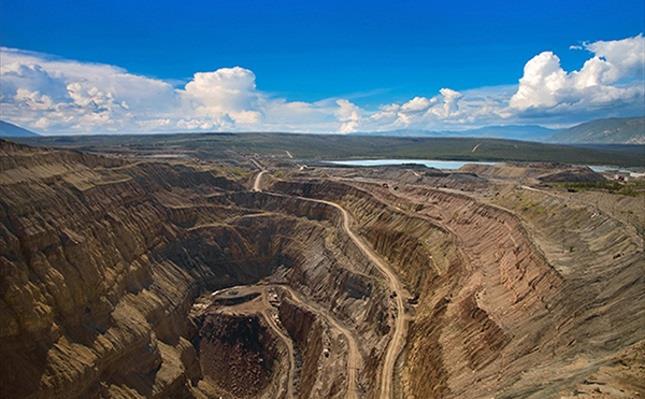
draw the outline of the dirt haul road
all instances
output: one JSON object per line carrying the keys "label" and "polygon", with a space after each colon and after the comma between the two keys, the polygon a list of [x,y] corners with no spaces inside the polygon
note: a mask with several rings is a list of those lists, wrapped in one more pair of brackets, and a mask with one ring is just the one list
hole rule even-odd
{"label": "dirt haul road", "polygon": [[253,187],[253,191],[260,192],[261,190],[260,184],[262,175],[266,173],[267,172],[266,170],[262,170],[256,175]]}
{"label": "dirt haul road", "polygon": [[[386,279],[389,289],[393,292],[396,305],[396,313],[394,323],[392,336],[388,345],[383,364],[382,372],[380,380],[381,387],[379,397],[383,399],[388,399],[392,397],[393,391],[394,370],[398,356],[404,345],[407,332],[407,323],[405,317],[405,310],[404,297],[406,293],[402,285],[395,274],[389,267],[362,238],[354,234],[350,226],[350,216],[347,210],[338,204],[330,201],[301,197],[302,199],[321,203],[335,207],[341,212],[343,219],[343,229],[350,238],[358,247],[377,267]],[[255,187],[259,188],[263,170],[256,178]]]}
{"label": "dirt haul road", "polygon": [[293,346],[291,339],[284,334],[281,329],[276,323],[274,319],[272,314],[266,310],[261,313],[263,317],[269,326],[278,336],[282,340],[288,351],[289,365],[288,380],[287,378],[286,388],[287,398],[291,399],[294,398],[293,389],[295,378],[295,369],[296,365],[295,360],[295,354]]}
{"label": "dirt haul road", "polygon": [[294,302],[315,314],[323,317],[328,322],[330,326],[344,336],[348,346],[347,361],[347,378],[348,384],[346,398],[355,399],[359,397],[357,386],[357,372],[362,365],[362,357],[360,353],[356,339],[350,330],[338,322],[335,317],[331,315],[329,311],[313,302],[307,300],[289,286],[280,284],[282,285],[275,285],[285,290]]}
{"label": "dirt haul road", "polygon": [[[357,385],[357,372],[362,366],[362,357],[358,348],[357,342],[351,331],[342,325],[325,309],[312,302],[306,300],[290,287],[286,285],[275,285],[287,291],[292,299],[299,304],[307,308],[314,313],[321,316],[327,320],[329,324],[344,336],[348,346],[347,363],[347,393],[346,397],[350,399],[356,399],[359,397]],[[263,174],[268,171],[263,170],[255,177],[254,187],[254,191],[261,192],[261,179]],[[306,200],[315,201],[311,199],[306,198]]]}
{"label": "dirt haul road", "polygon": [[393,333],[387,349],[382,368],[381,381],[380,398],[385,399],[392,398],[393,390],[394,370],[398,356],[403,347],[407,330],[407,324],[405,318],[405,307],[404,300],[405,290],[395,274],[387,265],[363,239],[354,234],[350,227],[350,217],[348,212],[340,205],[330,201],[312,199],[308,199],[310,200],[326,204],[337,208],[341,213],[343,217],[343,228],[349,237],[370,260],[375,264],[386,279],[389,289],[395,294],[396,312],[393,329]]}

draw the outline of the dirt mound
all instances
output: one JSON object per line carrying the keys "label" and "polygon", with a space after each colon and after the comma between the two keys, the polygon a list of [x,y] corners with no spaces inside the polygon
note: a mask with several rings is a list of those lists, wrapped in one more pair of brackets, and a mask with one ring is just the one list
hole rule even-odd
{"label": "dirt mound", "polygon": [[576,168],[570,168],[544,174],[537,176],[537,179],[543,182],[601,182],[607,180],[600,174],[595,172],[587,167],[578,167]]}

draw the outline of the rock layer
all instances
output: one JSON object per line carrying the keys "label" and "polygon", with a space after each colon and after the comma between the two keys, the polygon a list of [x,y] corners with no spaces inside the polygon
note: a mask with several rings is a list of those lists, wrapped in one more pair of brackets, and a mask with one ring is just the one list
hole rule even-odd
{"label": "rock layer", "polygon": [[[377,397],[382,365],[396,316],[393,297],[378,269],[343,231],[340,209],[311,199],[331,201],[349,212],[352,228],[394,271],[409,293],[404,316],[409,323],[405,347],[398,360],[393,384],[396,397],[417,398],[554,397],[632,397],[643,392],[644,299],[642,218],[612,217],[608,201],[634,206],[632,200],[604,197],[603,207],[589,207],[586,194],[573,197],[524,186],[526,174],[514,185],[520,165],[477,174],[391,169],[381,171],[331,168],[323,174],[305,171],[280,171],[263,183],[264,192],[250,191],[251,173],[184,159],[168,161],[95,155],[75,151],[33,148],[0,141],[0,357],[0,396],[21,398],[128,397],[284,397],[284,380],[298,397],[346,397],[347,333],[359,343],[360,367],[358,374],[359,397]],[[216,303],[234,309],[229,313],[194,313],[200,300],[225,287],[248,286],[271,287],[278,297],[271,314],[265,307],[254,313],[235,313],[236,301]],[[293,345],[294,365],[290,365],[283,338]],[[250,295],[239,302],[264,300],[264,296]],[[279,287],[298,291],[298,301]]]}
{"label": "rock layer", "polygon": [[[248,192],[233,180],[196,165],[126,161],[55,150],[36,150],[3,142],[1,237],[2,285],[0,351],[5,360],[0,369],[4,397],[173,396],[196,396],[213,393],[199,382],[210,375],[203,356],[220,359],[226,352],[214,352],[194,342],[202,329],[192,326],[187,313],[198,294],[233,285],[254,283],[273,275],[312,298],[357,330],[374,354],[386,343],[385,325],[366,321],[383,312],[385,294],[370,263],[361,258],[349,240],[334,229],[339,217],[329,207],[283,196]],[[316,368],[313,352],[302,342],[303,365],[307,371]],[[275,377],[266,366],[254,376],[265,383]],[[308,377],[301,379],[304,392],[313,388],[314,382]],[[337,387],[328,395],[343,396],[343,386]],[[363,378],[369,379],[376,369],[364,369]],[[232,394],[239,393],[226,385],[219,387]],[[295,342],[306,339],[295,335]]]}

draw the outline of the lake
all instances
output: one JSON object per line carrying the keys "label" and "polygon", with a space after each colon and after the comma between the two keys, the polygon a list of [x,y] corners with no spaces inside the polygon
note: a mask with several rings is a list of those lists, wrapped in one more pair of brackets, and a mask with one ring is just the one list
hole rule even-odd
{"label": "lake", "polygon": [[416,165],[420,165],[431,168],[453,170],[458,169],[467,164],[495,165],[500,162],[466,161],[425,160],[423,159],[366,159],[364,160],[353,160],[331,161],[325,161],[328,163],[336,165],[349,166],[386,166],[411,164]]}
{"label": "lake", "polygon": [[[423,160],[425,159],[364,159],[360,160],[325,161],[325,163],[344,166],[363,166],[367,167],[374,166],[379,166],[414,165],[419,165],[431,168],[450,170],[456,170],[467,164],[494,165],[502,163],[502,162],[467,161]],[[629,173],[633,176],[642,176],[642,173],[638,173],[627,169],[616,166],[604,165],[585,165],[596,172],[601,173],[609,171],[617,171],[625,173]]]}
{"label": "lake", "polygon": [[633,173],[633,171],[617,166],[605,165],[589,165],[587,166],[595,172],[600,173],[612,171],[616,171],[624,173]]}

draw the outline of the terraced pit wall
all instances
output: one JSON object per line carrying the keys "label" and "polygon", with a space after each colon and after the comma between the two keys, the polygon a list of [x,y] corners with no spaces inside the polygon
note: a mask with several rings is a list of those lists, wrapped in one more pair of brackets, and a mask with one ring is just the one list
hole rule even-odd
{"label": "terraced pit wall", "polygon": [[[196,333],[187,316],[191,306],[198,294],[237,284],[254,283],[281,270],[278,277],[332,311],[339,319],[355,327],[369,351],[377,354],[386,342],[383,331],[387,329],[384,304],[386,294],[373,270],[345,236],[337,233],[330,211],[306,202],[242,192],[243,188],[234,181],[183,165],[163,163],[127,163],[65,151],[31,149],[3,143],[0,225],[1,299],[0,342],[2,397],[66,398],[96,396],[155,396],[166,397],[193,396],[205,377],[192,341]],[[377,370],[366,368],[360,378],[368,381]],[[272,214],[248,217],[270,209],[277,211]],[[344,391],[336,390],[335,397],[341,397]]]}

